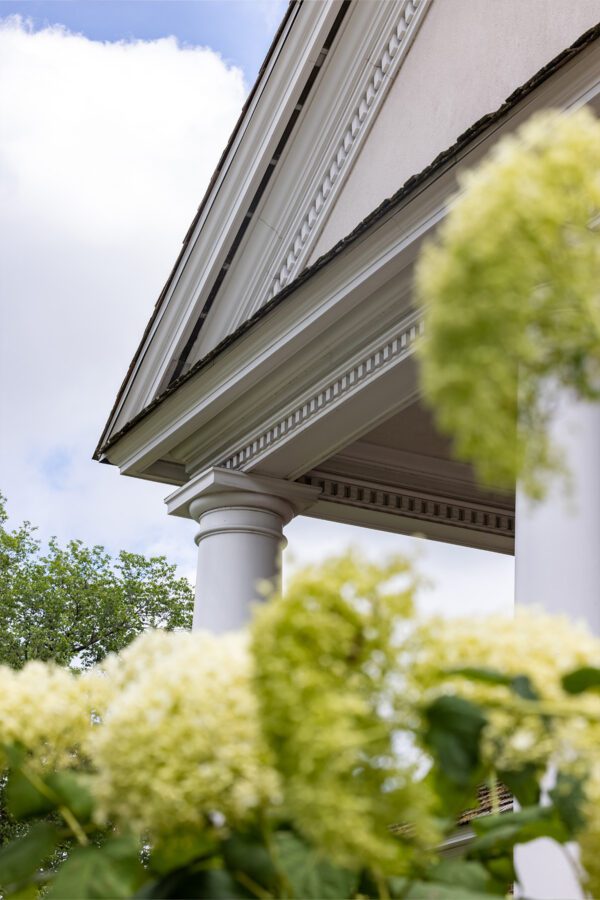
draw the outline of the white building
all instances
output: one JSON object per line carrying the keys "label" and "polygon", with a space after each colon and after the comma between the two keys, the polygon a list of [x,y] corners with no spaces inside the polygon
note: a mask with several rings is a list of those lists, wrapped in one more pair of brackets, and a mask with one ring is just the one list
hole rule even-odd
{"label": "white building", "polygon": [[[412,268],[422,240],[433,232],[456,188],[456,173],[480,160],[497,139],[540,108],[599,103],[600,55],[598,0],[579,0],[566,6],[558,0],[327,0],[291,3],[151,317],[102,436],[96,458],[119,466],[122,473],[175,485],[167,500],[169,513],[196,518],[200,522],[197,622],[221,630],[243,622],[258,579],[276,572],[283,527],[296,513],[510,553],[514,553],[514,497],[479,489],[468,467],[451,459],[448,441],[438,434],[420,400],[413,351],[421,323],[411,304]],[[582,423],[571,430],[576,476],[585,480],[585,489],[567,514],[557,499],[533,514],[519,505],[516,596],[582,612],[600,629],[600,555],[596,551],[600,486],[595,458],[600,438],[595,411],[578,411]],[[573,559],[551,549],[573,539]]]}
{"label": "white building", "polygon": [[[515,499],[477,487],[469,467],[454,461],[421,401],[413,353],[421,322],[412,305],[412,269],[421,244],[443,218],[459,172],[479,161],[496,141],[540,108],[600,107],[600,0],[325,0],[291,2],[157,304],[106,425],[96,455],[126,474],[169,484],[168,513],[193,518],[200,524],[196,623],[221,631],[245,621],[258,579],[276,575],[284,525],[299,514],[509,553],[515,552]],[[569,443],[576,489],[568,509],[557,496],[533,512],[517,501],[516,601],[533,600],[586,617],[600,632],[600,413],[568,403],[557,426]],[[551,874],[550,885],[530,891],[534,896],[561,896]]]}

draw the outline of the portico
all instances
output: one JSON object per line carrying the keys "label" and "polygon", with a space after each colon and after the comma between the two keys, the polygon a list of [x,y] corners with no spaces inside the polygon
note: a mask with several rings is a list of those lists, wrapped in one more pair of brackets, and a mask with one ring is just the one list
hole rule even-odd
{"label": "portico", "polygon": [[[168,512],[199,522],[196,627],[235,628],[245,620],[259,581],[276,579],[284,526],[297,514],[507,553],[515,549],[515,495],[480,488],[469,466],[454,460],[450,441],[439,433],[420,397],[414,346],[424,338],[420,314],[412,303],[412,270],[423,241],[433,235],[455,190],[457,174],[481,160],[501,135],[512,131],[538,108],[597,102],[600,42],[594,30],[572,50],[530,80],[501,109],[476,123],[459,140],[322,254],[314,258],[338,207],[334,202],[321,224],[288,266],[287,283],[271,291],[269,277],[258,285],[245,315],[240,312],[240,279],[259,249],[271,259],[271,272],[281,264],[282,245],[265,247],[264,221],[275,215],[297,145],[318,125],[318,98],[331,103],[331,73],[317,71],[316,97],[282,156],[265,151],[276,171],[270,191],[237,201],[246,223],[240,250],[233,256],[224,244],[222,259],[214,262],[215,283],[197,267],[212,252],[213,224],[231,209],[209,191],[210,211],[201,207],[193,241],[189,237],[108,423],[96,456],[119,466],[121,473],[169,483]],[[579,511],[565,509],[562,497],[549,500],[553,510],[521,511],[517,531],[517,600],[549,603],[553,608],[569,610],[564,584],[584,580],[588,586],[577,612],[598,627],[596,554],[546,553],[558,534],[568,534],[567,544],[595,545],[593,513],[599,488],[586,470]],[[339,17],[360,15],[339,4],[318,4],[301,13],[314,21],[325,15],[333,45],[321,62],[344,48]],[[589,425],[571,433],[577,478],[597,455],[598,427]],[[404,41],[415,40],[429,4],[397,4]],[[302,229],[305,204],[296,196],[294,211],[286,209],[286,220]],[[222,188],[240,189],[233,158]],[[328,192],[345,197],[341,170]],[[250,116],[238,150],[251,140],[255,120]],[[269,79],[293,77],[279,62]],[[344,120],[339,120],[336,133],[344,135]],[[550,600],[560,583],[561,599]],[[383,102],[377,91],[370,103]],[[332,202],[323,195],[321,209]]]}
{"label": "portico", "polygon": [[[471,0],[400,0],[376,3],[327,0],[291,3],[148,324],[94,455],[128,475],[168,484],[167,512],[197,521],[198,569],[194,626],[221,631],[241,626],[264,583],[277,581],[285,526],[296,514],[516,555],[516,600],[583,618],[600,632],[600,475],[600,410],[563,399],[558,405],[555,427],[574,477],[571,498],[556,493],[532,510],[517,491],[515,543],[515,493],[481,489],[469,466],[454,460],[450,441],[439,433],[420,395],[415,346],[426,337],[413,297],[413,268],[424,240],[432,238],[457,189],[457,177],[539,109],[600,108],[600,30],[596,0],[578,0],[577,4],[475,3]],[[526,891],[535,898],[565,896],[565,880],[528,844]]]}

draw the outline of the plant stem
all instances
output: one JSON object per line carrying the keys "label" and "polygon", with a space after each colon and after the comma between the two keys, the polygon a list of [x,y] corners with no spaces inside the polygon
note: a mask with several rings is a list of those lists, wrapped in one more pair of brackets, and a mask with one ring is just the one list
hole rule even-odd
{"label": "plant stem", "polygon": [[262,888],[252,879],[242,871],[237,871],[234,873],[237,881],[245,887],[252,893],[261,900],[272,900],[272,894]]}
{"label": "plant stem", "polygon": [[46,785],[42,778],[24,766],[21,766],[21,771],[24,776],[37,791],[56,805],[59,812],[81,846],[87,846],[89,841],[84,831],[76,817],[69,808],[60,803],[60,797]]}
{"label": "plant stem", "polygon": [[380,900],[390,900],[390,896],[387,884],[385,878],[379,873],[374,871],[373,873],[378,889],[378,893]]}
{"label": "plant stem", "polygon": [[81,846],[86,846],[90,843],[84,830],[75,816],[68,807],[61,805],[58,810],[71,830]]}

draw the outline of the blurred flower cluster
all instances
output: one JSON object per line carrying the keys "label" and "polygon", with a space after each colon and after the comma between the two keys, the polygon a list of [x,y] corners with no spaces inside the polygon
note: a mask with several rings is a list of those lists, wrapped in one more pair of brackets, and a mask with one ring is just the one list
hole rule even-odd
{"label": "blurred flower cluster", "polygon": [[549,441],[547,426],[553,410],[555,388],[561,385],[582,397],[598,399],[600,387],[600,123],[586,107],[568,115],[545,111],[534,116],[512,136],[503,138],[480,165],[459,178],[460,191],[436,236],[436,243],[426,246],[417,266],[416,290],[424,308],[426,340],[421,343],[422,385],[442,429],[453,436],[457,454],[474,463],[482,482],[512,489],[518,476],[532,497],[544,494],[549,473],[562,470],[561,451]]}
{"label": "blurred flower cluster", "polygon": [[156,630],[139,638],[118,656],[109,658],[105,676],[115,689],[102,720],[102,726],[95,729],[90,754],[95,771],[94,788],[100,819],[126,824],[138,833],[157,837],[175,828],[192,827],[211,829],[239,827],[260,810],[278,804],[278,783],[260,727],[257,704],[252,685],[252,665],[245,634],[232,634],[219,637],[204,633],[171,633]]}
{"label": "blurred flower cluster", "polygon": [[[529,611],[514,619],[425,620],[415,615],[413,599],[420,582],[408,561],[396,558],[379,567],[352,553],[297,573],[284,596],[273,597],[258,608],[249,633],[223,635],[149,632],[87,674],[33,662],[20,671],[0,669],[0,740],[7,777],[7,805],[14,815],[26,821],[53,814],[62,825],[39,821],[21,841],[45,835],[35,854],[20,853],[32,871],[2,863],[12,848],[0,849],[0,882],[7,898],[35,876],[49,851],[66,841],[73,845],[59,866],[45,870],[51,896],[68,896],[69,884],[81,878],[82,859],[93,858],[110,889],[95,896],[131,896],[145,884],[152,896],[259,896],[305,897],[404,896],[407,885],[475,877],[480,893],[501,894],[513,877],[513,845],[544,834],[564,843],[578,836],[593,890],[598,890],[598,739],[600,735],[600,641],[567,620]],[[445,838],[455,832],[460,811],[474,806],[482,783],[507,784],[524,809],[485,818],[485,833],[476,838],[465,859],[451,866],[438,855]],[[551,802],[542,799],[542,784],[549,771],[557,773]]]}

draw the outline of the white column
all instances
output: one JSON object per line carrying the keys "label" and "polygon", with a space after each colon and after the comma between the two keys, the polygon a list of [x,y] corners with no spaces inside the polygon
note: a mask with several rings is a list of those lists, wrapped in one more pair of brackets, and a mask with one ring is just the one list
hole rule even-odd
{"label": "white column", "polygon": [[[522,605],[537,604],[554,614],[566,614],[574,620],[584,620],[596,634],[600,634],[600,405],[578,401],[565,391],[559,396],[550,432],[552,440],[563,449],[570,480],[568,489],[564,484],[554,484],[543,501],[535,505],[518,490],[516,504],[515,576],[515,602]],[[516,848],[515,862],[523,896],[537,900],[577,899],[584,896],[575,879],[573,868],[565,858],[564,851],[550,839],[539,839]],[[571,844],[567,851],[577,858],[577,847]]]}
{"label": "white column", "polygon": [[285,543],[283,527],[298,513],[313,503],[320,492],[312,487],[272,478],[248,475],[224,469],[214,468],[201,474],[167,498],[169,513],[194,518],[200,524],[196,539],[198,547],[198,564],[193,629],[203,628],[217,633],[241,627],[249,620],[252,603],[262,599],[261,583],[269,582],[276,587],[280,581],[281,553]]}
{"label": "white column", "polygon": [[539,604],[551,613],[565,613],[575,620],[584,619],[594,632],[600,635],[600,405],[577,401],[564,392],[560,397],[551,429],[551,438],[565,451],[565,461],[570,477],[570,488],[561,483],[553,485],[544,501],[534,505],[517,490],[515,558],[515,600],[517,604]]}

